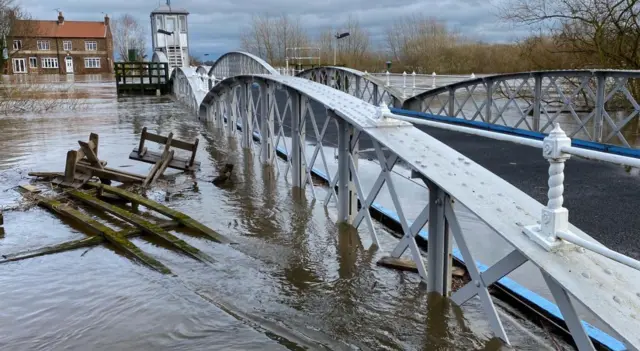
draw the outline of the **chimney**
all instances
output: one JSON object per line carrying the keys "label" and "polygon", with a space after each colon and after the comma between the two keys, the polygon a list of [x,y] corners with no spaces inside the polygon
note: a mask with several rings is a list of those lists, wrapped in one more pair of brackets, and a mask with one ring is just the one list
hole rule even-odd
{"label": "chimney", "polygon": [[61,11],[60,10],[58,17],[58,24],[60,24],[60,25],[64,23],[64,17]]}
{"label": "chimney", "polygon": [[104,24],[107,26],[111,25],[110,24],[110,19],[107,14],[106,16],[105,14],[104,20]]}

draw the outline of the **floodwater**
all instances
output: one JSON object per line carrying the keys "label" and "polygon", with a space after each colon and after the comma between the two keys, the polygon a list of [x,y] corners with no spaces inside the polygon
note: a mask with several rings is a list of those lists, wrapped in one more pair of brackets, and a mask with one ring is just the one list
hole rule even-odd
{"label": "floodwater", "polygon": [[[171,269],[176,275],[163,275],[136,263],[107,244],[0,265],[0,350],[96,350],[111,349],[250,350],[311,349],[350,350],[492,350],[509,349],[493,338],[477,298],[459,308],[436,296],[428,296],[417,275],[378,267],[375,262],[392,249],[398,241],[379,224],[375,224],[382,248],[371,250],[366,226],[361,226],[359,233],[335,225],[336,211],[334,203],[325,208],[321,201],[313,201],[308,188],[303,192],[291,188],[290,182],[239,146],[239,138],[231,139],[196,119],[187,109],[168,97],[117,97],[112,77],[78,76],[70,83],[66,77],[47,84],[72,84],[75,89],[86,93],[84,109],[0,116],[0,206],[12,207],[20,203],[21,195],[15,191],[16,185],[30,183],[27,171],[63,171],[67,150],[78,148],[77,140],[86,140],[92,132],[100,135],[99,157],[111,167],[145,175],[153,166],[128,159],[129,152],[137,146],[142,128],[188,141],[200,138],[197,160],[202,163],[201,170],[192,176],[170,170],[171,177],[149,190],[148,197],[189,215],[234,240],[238,245],[221,245],[179,230],[173,233],[217,260],[208,266],[141,237],[131,241]],[[86,237],[76,227],[37,207],[4,212],[4,236],[0,238],[0,253],[4,255]],[[526,320],[498,300],[500,315],[515,350],[563,349],[568,346]],[[220,188],[209,182],[227,162],[236,164],[231,185]],[[323,200],[327,187],[315,184],[316,197]],[[476,225],[473,218],[461,218],[465,227]],[[364,168],[376,165],[363,158],[359,162]],[[411,190],[398,183],[401,194]],[[283,171],[286,163],[279,161]]]}

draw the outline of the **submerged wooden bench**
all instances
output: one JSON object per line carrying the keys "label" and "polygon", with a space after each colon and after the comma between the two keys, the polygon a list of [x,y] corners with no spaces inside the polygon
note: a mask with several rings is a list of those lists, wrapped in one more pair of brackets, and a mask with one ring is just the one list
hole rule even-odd
{"label": "submerged wooden bench", "polygon": [[[186,171],[197,171],[200,167],[200,162],[195,161],[196,152],[198,147],[199,139],[195,139],[194,143],[189,143],[181,140],[173,139],[173,133],[169,133],[167,137],[161,135],[148,132],[145,126],[141,133],[139,146],[132,151],[128,158],[156,165],[163,163],[170,147],[173,147],[191,152],[191,156],[187,158],[172,155],[171,159],[167,162],[164,168],[171,168]],[[146,141],[155,142],[166,146],[162,153],[149,150],[144,146]]]}
{"label": "submerged wooden bench", "polygon": [[78,141],[81,149],[68,151],[66,161],[64,175],[56,177],[52,180],[53,184],[61,185],[67,187],[78,188],[85,184],[90,179],[95,176],[99,178],[104,182],[117,181],[123,183],[141,183],[145,180],[144,176],[106,167],[107,162],[99,160],[98,155],[99,136],[95,133],[91,133],[88,142]]}

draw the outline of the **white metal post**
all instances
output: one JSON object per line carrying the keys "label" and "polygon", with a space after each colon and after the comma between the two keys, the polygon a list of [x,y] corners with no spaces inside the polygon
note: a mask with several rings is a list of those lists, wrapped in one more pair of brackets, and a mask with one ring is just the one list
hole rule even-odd
{"label": "white metal post", "polygon": [[564,171],[565,161],[570,158],[570,154],[563,152],[562,147],[571,147],[571,140],[560,127],[556,122],[554,128],[551,132],[543,141],[543,156],[550,162],[548,186],[549,185],[547,206],[542,210],[541,219],[541,225],[532,225],[524,228],[524,233],[544,248],[549,251],[557,247],[562,244],[562,240],[557,237],[556,233],[561,232],[568,232],[568,210],[563,207],[564,177]]}
{"label": "white metal post", "polygon": [[355,130],[346,120],[336,116],[338,123],[338,204],[339,209],[338,222],[345,222],[352,225],[357,214],[357,191],[353,179],[354,178],[351,169],[351,162],[353,159],[353,169],[357,167],[358,149]]}
{"label": "white metal post", "polygon": [[274,85],[262,82],[260,85],[261,94],[259,118],[260,123],[261,145],[261,162],[264,164],[272,164],[274,153],[275,151],[273,147],[274,119],[274,110],[273,105],[275,102],[274,89]]}
{"label": "white metal post", "polygon": [[243,91],[243,109],[244,115],[242,119],[243,136],[242,141],[242,147],[246,149],[250,149],[252,145],[253,131],[253,111],[252,90],[252,81],[247,81],[242,85]]}
{"label": "white metal post", "polygon": [[302,101],[302,97],[300,93],[294,90],[290,90],[292,125],[291,136],[292,144],[291,155],[292,179],[293,187],[298,187],[303,188],[305,185],[305,161],[301,158],[305,157],[304,151],[307,145],[301,145],[301,141],[304,142],[305,138],[305,123],[302,111],[306,111],[306,104]]}
{"label": "white metal post", "polygon": [[434,72],[432,72],[432,88],[436,88],[436,73]]}
{"label": "white metal post", "polygon": [[427,179],[423,178],[429,189],[429,209],[428,232],[428,243],[429,247],[427,261],[427,272],[429,272],[427,282],[427,292],[435,292],[443,296],[449,296],[451,289],[451,240],[447,222],[445,216],[445,192],[435,184]]}
{"label": "white metal post", "polygon": [[233,136],[236,134],[237,104],[237,97],[235,87],[230,87],[227,98],[227,112],[226,110],[228,136]]}

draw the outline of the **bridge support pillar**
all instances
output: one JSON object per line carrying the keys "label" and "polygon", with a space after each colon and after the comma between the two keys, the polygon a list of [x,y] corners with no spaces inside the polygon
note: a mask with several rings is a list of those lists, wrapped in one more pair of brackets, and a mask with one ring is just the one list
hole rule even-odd
{"label": "bridge support pillar", "polygon": [[421,178],[429,189],[429,203],[419,215],[411,226],[409,234],[408,232],[391,254],[398,258],[409,247],[410,241],[428,221],[428,239],[427,276],[426,282],[428,292],[435,292],[443,296],[449,296],[451,292],[452,250],[452,242],[448,222],[445,216],[445,206],[450,204],[446,204],[445,201],[452,202],[442,189],[428,179],[416,172],[412,172],[412,177]]}
{"label": "bridge support pillar", "polygon": [[243,135],[242,142],[242,147],[245,149],[249,149],[252,145],[253,136],[254,104],[253,106],[252,82],[247,80],[242,86],[242,107],[241,111],[243,112],[242,121],[242,131]]}
{"label": "bridge support pillar", "polygon": [[275,156],[275,152],[273,143],[274,127],[275,99],[275,86],[272,84],[261,83],[260,86],[261,96],[260,100],[258,118],[260,122],[261,146],[260,158],[262,163],[272,165]]}
{"label": "bridge support pillar", "polygon": [[227,105],[226,112],[227,123],[228,137],[235,136],[237,128],[237,97],[236,92],[234,87],[229,89],[226,101]]}
{"label": "bridge support pillar", "polygon": [[334,118],[338,120],[338,212],[338,222],[344,222],[352,226],[358,212],[357,206],[358,202],[357,191],[354,182],[354,176],[356,176],[358,160],[358,134],[355,128],[346,121],[334,114]]}
{"label": "bridge support pillar", "polygon": [[292,173],[291,171],[293,187],[298,187],[303,188],[305,185],[306,177],[305,166],[305,153],[306,145],[304,144],[305,138],[305,115],[307,102],[298,92],[293,90],[289,92],[289,97],[291,100],[291,113],[292,125],[291,136],[292,140],[291,161]]}

